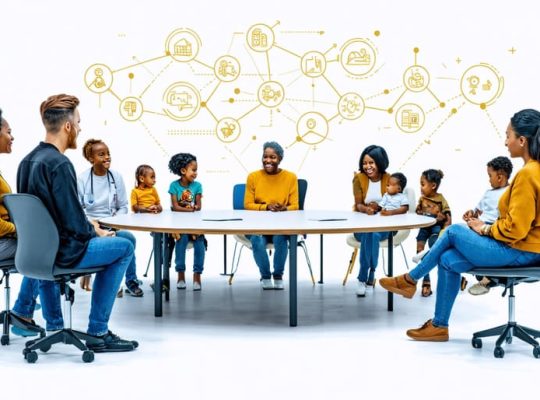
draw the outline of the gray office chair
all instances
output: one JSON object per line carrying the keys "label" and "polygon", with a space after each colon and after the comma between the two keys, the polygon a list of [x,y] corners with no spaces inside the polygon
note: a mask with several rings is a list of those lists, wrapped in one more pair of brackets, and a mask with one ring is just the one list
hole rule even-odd
{"label": "gray office chair", "polygon": [[45,337],[45,330],[41,327],[33,323],[26,321],[14,314],[10,309],[10,286],[9,281],[11,273],[16,272],[15,265],[15,261],[12,257],[11,259],[1,260],[0,263],[0,268],[2,272],[2,276],[0,279],[0,284],[5,283],[4,289],[5,295],[5,305],[6,309],[0,313],[0,324],[3,324],[3,330],[1,338],[1,345],[8,345],[10,340],[9,333],[9,329],[10,325],[16,326],[22,329],[38,333],[41,337]]}
{"label": "gray office chair", "polygon": [[[242,251],[245,248],[252,250],[252,245],[250,240],[244,235],[233,235],[236,241],[233,253],[232,267],[229,275],[229,283],[231,286],[234,275],[237,271]],[[233,188],[233,209],[244,209],[244,198],[246,186],[245,184],[236,184]],[[305,235],[299,235],[298,237],[297,246],[302,248],[306,259],[313,285],[315,285],[315,281],[312,270],[311,263],[305,242]],[[299,201],[299,209],[303,211],[308,184],[305,179],[298,179]],[[266,249],[270,251],[273,249],[273,243],[266,244]]]}
{"label": "gray office chair", "polygon": [[[348,277],[352,272],[354,268],[356,259],[361,245],[359,241],[354,236],[354,234],[349,234],[346,239],[347,244],[354,248],[349,263],[346,273],[342,282],[343,287],[347,284]],[[401,249],[407,270],[409,269],[406,253],[403,247],[403,243],[408,237],[410,233],[409,229],[404,230],[399,230],[393,237],[393,247],[395,248],[399,246]],[[402,193],[406,194],[409,201],[409,213],[415,213],[416,203],[416,197],[414,189],[406,186]],[[382,254],[383,268],[385,275],[387,275],[385,265],[385,251],[384,250],[388,248],[388,241],[383,239],[380,243],[380,250]]]}
{"label": "gray office chair", "polygon": [[478,268],[468,271],[468,273],[480,276],[486,276],[499,285],[504,287],[503,296],[508,292],[508,323],[499,326],[474,333],[471,343],[474,348],[482,348],[482,337],[498,336],[495,346],[494,353],[494,357],[499,358],[503,358],[505,353],[501,345],[505,342],[510,345],[514,336],[523,341],[533,346],[533,354],[535,358],[540,358],[540,347],[539,342],[534,339],[540,337],[540,331],[517,324],[515,320],[515,305],[514,286],[523,282],[530,283],[540,281],[540,266],[529,266],[525,267],[484,268]]}
{"label": "gray office chair", "polygon": [[79,277],[101,271],[105,267],[97,267],[77,270],[62,268],[55,265],[55,261],[59,246],[59,237],[56,225],[46,208],[38,197],[27,194],[10,194],[4,196],[4,203],[16,228],[17,234],[17,249],[15,257],[15,266],[20,273],[28,277],[41,280],[56,281],[60,286],[60,292],[65,295],[64,308],[64,317],[67,328],[40,339],[27,341],[23,354],[28,363],[35,363],[38,358],[37,349],[47,352],[53,344],[61,342],[74,345],[83,352],[82,360],[87,363],[94,361],[94,352],[86,347],[82,340],[87,340],[91,337],[85,333],[71,329],[71,306],[74,301],[74,290],[67,284]]}

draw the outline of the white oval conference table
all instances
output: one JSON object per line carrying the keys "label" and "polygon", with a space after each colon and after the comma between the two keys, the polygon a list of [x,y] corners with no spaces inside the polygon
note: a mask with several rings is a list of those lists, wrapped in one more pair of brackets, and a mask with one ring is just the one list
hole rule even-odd
{"label": "white oval conference table", "polygon": [[[238,210],[205,210],[191,213],[166,211],[158,214],[126,214],[100,219],[102,225],[117,229],[154,232],[154,278],[155,316],[162,316],[162,308],[163,294],[161,290],[163,278],[161,265],[168,259],[166,242],[163,238],[165,234],[176,233],[201,234],[241,234],[290,235],[289,256],[289,312],[290,326],[297,326],[297,235],[306,234],[337,234],[342,233],[395,231],[425,227],[435,224],[435,219],[410,213],[392,216],[369,215],[351,211],[311,210],[279,212],[269,212]],[[392,235],[390,235],[388,250],[388,275],[393,276],[393,254]],[[388,310],[393,311],[393,295],[388,292]]]}

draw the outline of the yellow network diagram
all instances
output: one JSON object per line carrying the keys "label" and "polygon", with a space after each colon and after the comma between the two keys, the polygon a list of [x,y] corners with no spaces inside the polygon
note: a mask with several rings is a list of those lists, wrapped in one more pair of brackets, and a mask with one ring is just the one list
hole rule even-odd
{"label": "yellow network diagram", "polygon": [[[367,112],[383,112],[402,133],[411,134],[421,131],[430,115],[436,110],[446,109],[442,123],[457,113],[467,103],[485,110],[499,98],[504,88],[504,79],[494,66],[484,63],[470,65],[464,69],[453,94],[443,101],[432,89],[432,79],[428,67],[419,63],[419,48],[413,48],[413,63],[403,67],[403,77],[394,77],[395,84],[370,96],[357,89],[359,82],[368,80],[381,71],[379,51],[373,40],[366,38],[350,38],[340,46],[333,44],[326,49],[307,49],[302,53],[292,50],[276,38],[285,39],[296,31],[278,30],[279,20],[273,26],[258,22],[243,32],[234,32],[233,41],[244,36],[240,54],[226,54],[217,56],[212,64],[203,61],[199,55],[203,42],[196,32],[187,28],[176,29],[167,36],[163,52],[155,57],[115,69],[105,64],[94,64],[88,67],[84,75],[85,84],[90,91],[100,95],[108,93],[119,100],[119,114],[127,121],[133,122],[141,120],[145,114],[161,116],[182,124],[200,117],[202,108],[215,124],[207,131],[225,145],[241,138],[243,121],[251,114],[265,108],[270,115],[270,123],[264,127],[271,129],[273,116],[280,112],[293,126],[294,136],[284,140],[288,145],[303,144],[312,148],[328,138],[332,123],[359,120]],[[288,57],[287,71],[275,72],[272,61],[278,51],[281,58]],[[389,99],[396,92],[395,98],[385,108],[367,103],[382,94]],[[143,69],[156,62],[159,73],[145,74]],[[214,96],[220,87],[226,87],[226,95]],[[336,80],[350,86],[346,89],[338,90]],[[325,31],[315,31],[318,37],[323,37]],[[265,68],[259,68],[261,56]],[[374,41],[381,33],[374,31]],[[223,112],[224,104],[228,104],[227,110]],[[409,100],[417,95],[418,101]],[[315,91],[314,87],[327,89]],[[121,90],[129,93],[122,96]],[[291,109],[295,116],[289,116]],[[301,112],[298,103],[304,108]]]}

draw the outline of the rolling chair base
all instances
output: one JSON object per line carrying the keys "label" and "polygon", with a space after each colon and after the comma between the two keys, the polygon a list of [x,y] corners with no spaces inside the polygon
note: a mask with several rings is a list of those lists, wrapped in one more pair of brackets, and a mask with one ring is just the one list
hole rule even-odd
{"label": "rolling chair base", "polygon": [[45,337],[45,329],[44,329],[38,325],[30,323],[26,321],[18,316],[14,314],[9,310],[5,310],[0,313],[0,324],[3,324],[3,330],[1,338],[1,345],[8,345],[10,340],[9,335],[9,326],[17,326],[18,328],[38,333],[42,339]]}
{"label": "rolling chair base", "polygon": [[94,352],[87,347],[82,341],[92,338],[91,336],[85,333],[71,329],[63,329],[53,334],[37,340],[31,340],[27,342],[23,351],[23,354],[28,363],[35,363],[39,357],[35,350],[40,350],[43,352],[49,351],[53,344],[60,343],[64,343],[69,345],[73,345],[83,352],[82,357],[83,362],[88,363],[94,361]]}
{"label": "rolling chair base", "polygon": [[495,358],[504,358],[504,351],[501,345],[505,342],[509,344],[512,342],[512,338],[515,337],[533,346],[533,354],[535,358],[540,358],[540,344],[534,339],[540,337],[540,331],[520,325],[515,322],[508,322],[507,324],[474,333],[472,340],[472,346],[475,348],[482,348],[482,341],[480,338],[484,337],[499,336],[496,342],[494,353]]}

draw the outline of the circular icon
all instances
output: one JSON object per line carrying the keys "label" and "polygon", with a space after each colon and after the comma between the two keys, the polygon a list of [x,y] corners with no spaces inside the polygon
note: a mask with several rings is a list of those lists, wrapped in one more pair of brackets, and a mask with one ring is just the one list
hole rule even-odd
{"label": "circular icon", "polygon": [[143,105],[140,99],[135,97],[127,97],[122,100],[120,104],[119,109],[121,115],[125,120],[130,121],[135,121],[139,119],[142,115],[144,110]]}
{"label": "circular icon", "polygon": [[404,73],[403,78],[403,82],[407,89],[416,92],[420,92],[424,90],[428,87],[430,80],[430,76],[428,71],[423,67],[418,65],[414,65],[407,68]]}
{"label": "circular icon", "polygon": [[200,108],[200,95],[198,90],[190,84],[186,82],[176,82],[169,86],[164,93],[163,97],[163,101],[165,105],[163,109],[166,114],[171,118],[178,121],[183,121],[188,120],[196,116]]}
{"label": "circular icon", "polygon": [[327,65],[325,56],[321,53],[316,51],[311,51],[304,54],[301,60],[301,69],[304,74],[309,77],[318,77],[324,74]]}
{"label": "circular icon", "polygon": [[325,140],[328,134],[328,121],[323,115],[317,112],[307,112],[300,117],[297,123],[297,141],[301,141],[310,145],[315,145]]}
{"label": "circular icon", "polygon": [[250,48],[255,51],[260,52],[266,52],[273,46],[274,42],[274,33],[271,27],[264,24],[256,24],[249,28],[246,37],[247,43]]}
{"label": "circular icon", "polygon": [[461,77],[460,88],[461,92],[465,99],[474,104],[481,105],[487,105],[491,104],[499,97],[502,92],[504,80],[503,79],[495,68],[488,64],[481,63],[468,68]]}
{"label": "circular icon", "polygon": [[414,133],[420,130],[424,124],[425,120],[425,114],[422,108],[416,104],[411,103],[407,103],[400,106],[397,110],[395,114],[395,120],[397,125],[399,129],[406,133]]}
{"label": "circular icon", "polygon": [[214,65],[214,72],[216,77],[221,81],[226,82],[230,82],[236,80],[240,74],[240,64],[238,60],[232,56],[226,55],[217,59]]}
{"label": "circular icon", "polygon": [[221,142],[229,143],[233,142],[238,139],[241,132],[241,129],[239,121],[233,118],[229,117],[225,117],[218,121],[216,128],[216,135]]}
{"label": "circular icon", "polygon": [[188,62],[196,58],[197,55],[201,46],[201,41],[198,35],[193,30],[182,28],[174,31],[167,37],[165,46],[166,54],[170,55],[174,60],[181,62]]}
{"label": "circular icon", "polygon": [[368,74],[375,66],[377,53],[375,49],[367,39],[361,39],[355,38],[348,41],[341,47],[340,62],[344,69],[349,73],[356,76],[362,76]]}
{"label": "circular icon", "polygon": [[345,119],[350,120],[354,120],[359,118],[363,115],[365,108],[365,104],[363,98],[358,94],[353,92],[349,92],[340,97],[338,104],[338,113]]}
{"label": "circular icon", "polygon": [[96,93],[102,93],[108,90],[112,86],[113,80],[113,73],[111,69],[107,66],[103,64],[93,64],[86,70],[84,80],[85,78],[85,83],[88,89]]}
{"label": "circular icon", "polygon": [[274,81],[266,81],[258,88],[258,98],[261,104],[267,107],[272,108],[277,106],[283,102],[284,98],[284,90],[283,86],[279,83]]}

